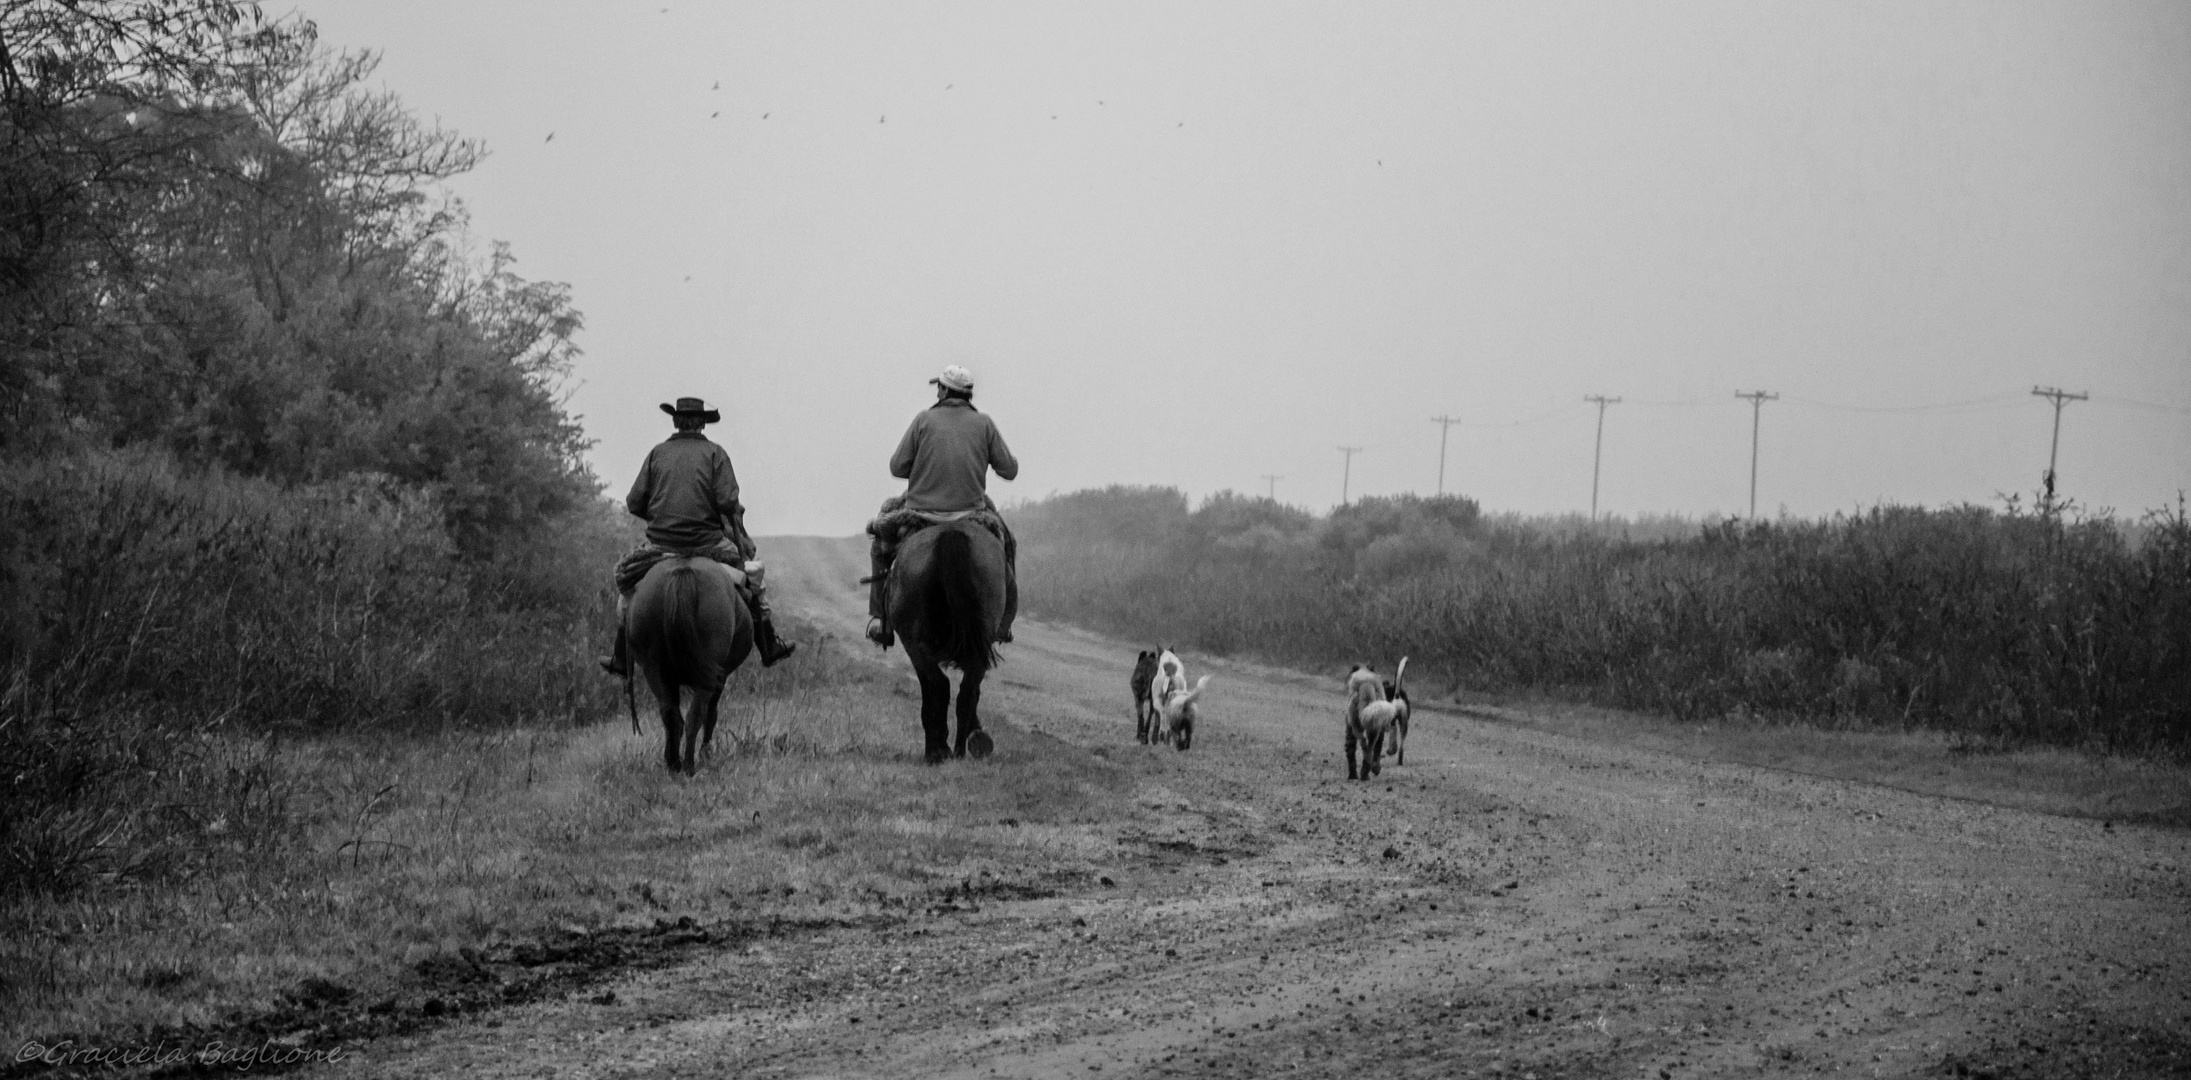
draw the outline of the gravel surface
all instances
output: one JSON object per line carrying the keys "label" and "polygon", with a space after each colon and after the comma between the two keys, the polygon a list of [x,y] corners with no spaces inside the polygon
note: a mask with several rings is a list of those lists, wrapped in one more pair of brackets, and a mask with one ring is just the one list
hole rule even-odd
{"label": "gravel surface", "polygon": [[[2069,1077],[2191,1075],[2191,832],[2051,817],[1840,781],[1608,747],[1419,702],[1407,760],[1368,784],[1344,780],[1341,672],[1322,678],[1186,655],[1190,675],[1212,674],[1193,751],[1136,746],[1127,682],[1137,645],[1025,622],[983,702],[1001,750],[983,769],[1062,743],[1130,765],[1145,819],[1114,824],[1116,861],[1095,880],[975,893],[904,920],[854,922],[762,937],[579,993],[370,1044],[336,1068],[349,1075],[609,1075],[965,1077],[1143,1076],[1634,1077],[1795,1075]],[[864,550],[845,541],[772,541],[775,596],[850,638],[859,631]],[[917,741],[917,715],[907,700],[907,739]]]}

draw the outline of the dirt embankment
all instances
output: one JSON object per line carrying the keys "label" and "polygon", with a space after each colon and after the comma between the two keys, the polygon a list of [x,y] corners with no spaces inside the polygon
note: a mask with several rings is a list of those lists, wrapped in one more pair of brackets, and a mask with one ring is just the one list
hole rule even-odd
{"label": "dirt embankment", "polygon": [[[822,925],[769,935],[723,934],[681,952],[683,962],[364,1046],[340,1066],[350,1074],[819,1076],[1299,1075],[1728,1076],[1812,1074],[2059,1077],[2191,1075],[2190,834],[2057,818],[1819,778],[1616,747],[1424,707],[1405,758],[1368,784],[1343,780],[1337,682],[1188,656],[1191,674],[1214,674],[1193,752],[1135,746],[1125,688],[1135,646],[1069,630],[1024,624],[985,701],[1000,753],[953,769],[1006,768],[1023,754],[1094,753],[1140,775],[1137,820],[1094,823],[1106,842],[1088,879],[987,883],[908,917]],[[777,603],[801,607],[846,637],[858,633],[863,552],[844,541],[773,542]]]}

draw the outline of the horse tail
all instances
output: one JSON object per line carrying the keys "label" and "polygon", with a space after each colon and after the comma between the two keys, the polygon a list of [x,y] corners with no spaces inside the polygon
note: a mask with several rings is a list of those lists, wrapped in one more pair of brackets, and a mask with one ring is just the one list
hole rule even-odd
{"label": "horse tail", "polygon": [[1394,685],[1394,692],[1392,696],[1396,698],[1404,694],[1404,676],[1409,657],[1403,656],[1398,665]]}
{"label": "horse tail", "polygon": [[662,604],[658,611],[658,666],[665,684],[671,687],[684,686],[703,687],[709,685],[710,666],[701,648],[702,638],[698,619],[701,595],[698,573],[690,564],[678,564],[664,574]]}
{"label": "horse tail", "polygon": [[930,610],[942,616],[930,622],[944,640],[927,642],[941,655],[964,672],[985,670],[998,662],[990,627],[984,619],[980,597],[976,587],[977,574],[970,537],[961,529],[951,528],[940,533],[935,544],[933,571],[930,576]]}

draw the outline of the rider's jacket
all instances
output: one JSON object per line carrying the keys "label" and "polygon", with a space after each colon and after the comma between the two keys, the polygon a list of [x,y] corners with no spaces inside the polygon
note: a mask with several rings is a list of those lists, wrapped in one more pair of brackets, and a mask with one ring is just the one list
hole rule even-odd
{"label": "rider's jacket", "polygon": [[1000,478],[1008,481],[1017,477],[1018,465],[991,419],[963,398],[947,397],[914,418],[889,462],[892,476],[909,481],[905,507],[914,510],[949,512],[978,508],[984,505],[986,473],[992,467]]}
{"label": "rider's jacket", "polygon": [[650,451],[625,502],[629,512],[647,522],[646,539],[667,548],[694,549],[713,545],[726,537],[744,543],[743,509],[739,501],[739,487],[728,452],[697,431],[677,433]]}

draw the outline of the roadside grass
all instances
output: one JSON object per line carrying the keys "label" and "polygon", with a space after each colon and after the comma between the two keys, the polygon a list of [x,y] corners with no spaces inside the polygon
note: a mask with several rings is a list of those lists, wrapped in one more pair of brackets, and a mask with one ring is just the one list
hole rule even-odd
{"label": "roadside grass", "polygon": [[2089,751],[2040,746],[2003,747],[1961,734],[1918,728],[1899,730],[1867,726],[1832,727],[1774,718],[1731,717],[1710,721],[1684,721],[1576,703],[1548,696],[1465,693],[1448,702],[1419,699],[1430,705],[1501,723],[1686,758],[1746,764],[2048,814],[2115,822],[2191,827],[2191,766],[2173,760],[2096,754]]}
{"label": "roadside grass", "polygon": [[[571,931],[654,925],[657,920],[846,917],[910,909],[951,891],[1039,893],[1078,879],[1114,844],[1092,824],[1134,814],[1124,772],[1064,745],[996,723],[997,756],[933,769],[920,763],[916,705],[880,673],[825,646],[766,673],[744,672],[723,706],[714,757],[689,781],[662,768],[660,730],[640,692],[644,737],[621,714],[582,728],[526,726],[438,734],[204,735],[195,748],[201,768],[174,773],[198,783],[223,772],[261,794],[232,804],[277,808],[257,827],[222,814],[207,821],[201,843],[229,849],[187,878],[144,881],[120,875],[99,888],[10,894],[0,905],[0,1038],[118,1038],[174,1025],[216,1025],[278,1006],[309,979],[370,1001],[399,992],[422,966],[462,950]],[[193,792],[153,790],[150,798],[188,802]]]}

